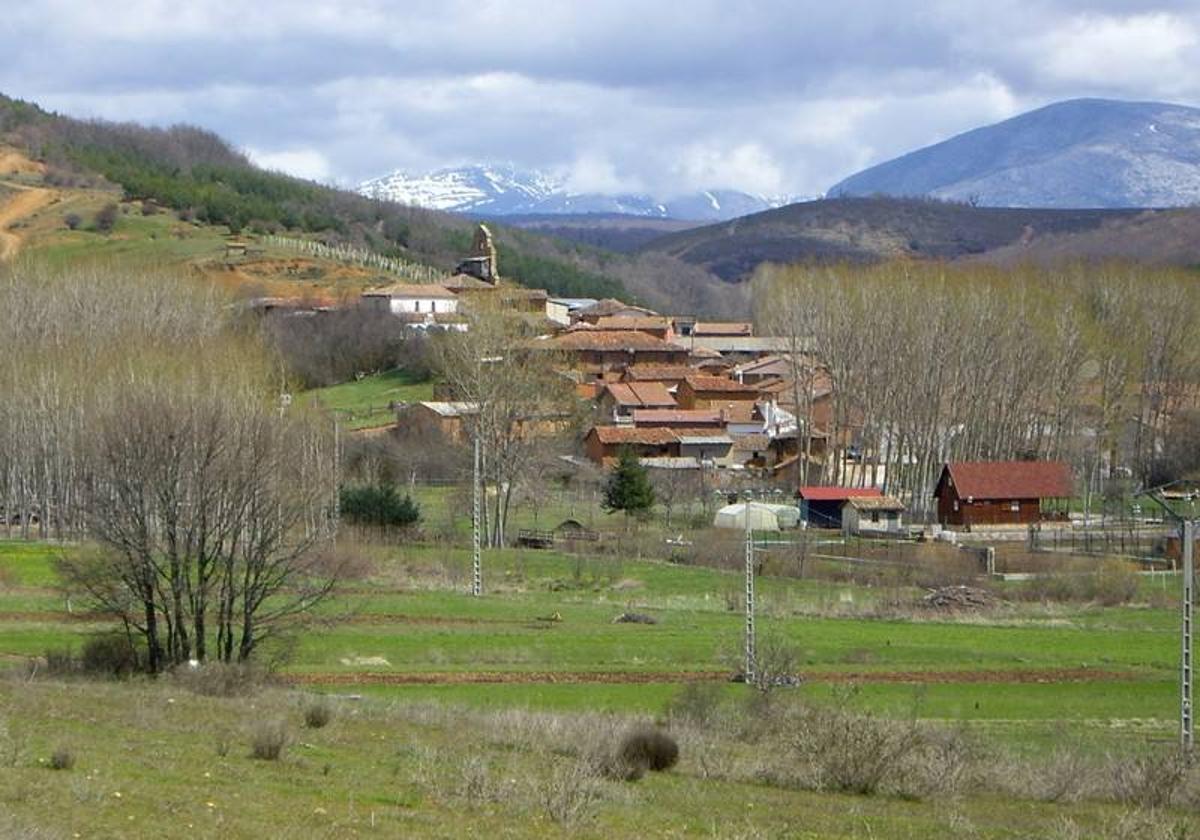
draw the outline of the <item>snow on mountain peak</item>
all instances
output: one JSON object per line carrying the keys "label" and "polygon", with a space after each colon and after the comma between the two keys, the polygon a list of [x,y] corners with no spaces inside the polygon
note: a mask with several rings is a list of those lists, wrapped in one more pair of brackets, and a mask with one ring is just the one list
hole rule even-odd
{"label": "snow on mountain peak", "polygon": [[615,213],[641,216],[709,221],[724,220],[789,204],[788,197],[767,198],[731,190],[709,190],[666,200],[643,194],[574,193],[568,190],[565,179],[552,173],[519,170],[513,164],[488,164],[442,169],[423,176],[399,171],[360,184],[359,193],[370,197],[439,210],[486,215]]}

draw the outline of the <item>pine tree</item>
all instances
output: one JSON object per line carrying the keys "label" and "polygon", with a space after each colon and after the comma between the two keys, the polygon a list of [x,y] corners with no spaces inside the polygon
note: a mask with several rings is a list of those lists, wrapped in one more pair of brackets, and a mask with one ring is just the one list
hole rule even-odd
{"label": "pine tree", "polygon": [[608,512],[623,511],[627,516],[646,514],[655,504],[655,495],[647,471],[631,448],[625,446],[620,452],[617,465],[610,476],[605,491],[603,506]]}

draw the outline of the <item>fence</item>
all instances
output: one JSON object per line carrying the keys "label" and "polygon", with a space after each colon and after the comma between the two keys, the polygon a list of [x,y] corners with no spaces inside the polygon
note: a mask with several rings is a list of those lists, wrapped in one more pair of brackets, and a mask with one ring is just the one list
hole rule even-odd
{"label": "fence", "polygon": [[264,244],[303,252],[324,259],[371,268],[390,273],[417,283],[434,283],[446,278],[446,273],[430,266],[393,257],[389,257],[366,250],[345,245],[332,246],[311,240],[291,238],[272,234],[263,237]]}
{"label": "fence", "polygon": [[1168,539],[1175,534],[1173,530],[1159,525],[1148,526],[1136,521],[1132,521],[1098,528],[1073,529],[1055,528],[1031,528],[1029,534],[1029,549],[1033,552],[1052,552],[1081,555],[1100,555],[1126,557],[1142,560],[1162,560],[1166,557]]}

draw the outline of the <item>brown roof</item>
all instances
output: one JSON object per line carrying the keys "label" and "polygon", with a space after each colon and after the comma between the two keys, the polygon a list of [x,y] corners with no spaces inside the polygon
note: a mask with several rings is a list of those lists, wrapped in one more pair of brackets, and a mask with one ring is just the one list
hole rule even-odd
{"label": "brown roof", "polygon": [[609,383],[606,388],[616,402],[621,405],[644,407],[670,407],[675,405],[676,401],[667,390],[665,385],[659,382],[635,382],[631,383]]}
{"label": "brown roof", "polygon": [[379,296],[397,298],[441,298],[452,299],[458,296],[441,284],[402,284],[364,291],[363,296]]}
{"label": "brown roof", "polygon": [[625,380],[644,381],[681,381],[691,375],[695,375],[697,370],[687,365],[677,364],[678,365],[643,363],[638,363],[627,367],[624,372]]}
{"label": "brown roof", "polygon": [[634,409],[633,414],[633,424],[643,426],[651,426],[670,423],[677,424],[693,423],[697,426],[714,425],[719,426],[723,425],[722,412],[714,410],[695,410],[673,409],[664,410],[652,409]]}
{"label": "brown roof", "polygon": [[770,448],[770,438],[764,434],[753,434],[749,435],[742,435],[734,437],[734,444],[733,448],[738,451],[764,451]]}
{"label": "brown roof", "polygon": [[1070,466],[1062,462],[1036,461],[999,461],[995,462],[950,462],[945,465],[938,487],[939,491],[948,474],[960,498],[1001,499],[1064,498],[1074,495],[1074,482]]}
{"label": "brown roof", "polygon": [[663,445],[677,442],[675,430],[657,427],[601,426],[595,426],[590,434],[595,434],[602,444],[632,444]]}
{"label": "brown roof", "polygon": [[694,391],[740,393],[757,393],[758,389],[754,386],[741,383],[725,377],[700,374],[693,374],[685,380]]}
{"label": "brown roof", "polygon": [[656,316],[630,317],[626,316],[601,316],[596,322],[595,326],[601,329],[624,330],[667,330],[670,326],[670,322],[666,317]]}
{"label": "brown roof", "polygon": [[751,336],[753,332],[752,324],[745,322],[698,322],[693,326],[692,334],[699,336]]}
{"label": "brown roof", "polygon": [[602,330],[596,329],[564,333],[539,343],[547,348],[562,350],[616,350],[672,352],[685,352],[684,348],[643,332],[628,330]]}
{"label": "brown roof", "polygon": [[906,508],[900,501],[890,496],[880,496],[876,497],[853,497],[847,500],[844,505],[853,507],[859,510],[902,511]]}

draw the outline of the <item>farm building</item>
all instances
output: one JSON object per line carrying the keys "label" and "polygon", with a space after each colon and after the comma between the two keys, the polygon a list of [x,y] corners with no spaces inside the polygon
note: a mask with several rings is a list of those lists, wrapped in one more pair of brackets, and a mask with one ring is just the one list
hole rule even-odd
{"label": "farm building", "polygon": [[595,325],[600,330],[632,330],[645,333],[667,341],[672,340],[675,336],[670,319],[660,316],[602,316],[597,319]]}
{"label": "farm building", "polygon": [[843,505],[852,498],[881,498],[883,493],[877,488],[804,486],[799,488],[798,494],[801,504],[801,515],[808,524],[817,527],[842,528]]}
{"label": "farm building", "polygon": [[854,497],[847,500],[842,504],[842,527],[847,533],[855,535],[899,535],[903,529],[902,516],[905,506],[895,498],[888,496],[872,496],[868,497]]}
{"label": "farm building", "polygon": [[396,284],[391,286],[364,292],[362,297],[365,304],[396,314],[420,314],[432,316],[440,314],[452,314],[458,311],[459,298],[456,294],[443,286],[434,284]]}
{"label": "farm building", "polygon": [[641,458],[680,457],[680,448],[678,438],[673,430],[661,428],[637,428],[625,426],[596,426],[591,429],[584,438],[584,449],[589,459],[598,465],[609,466],[617,460],[623,448],[628,447]]}
{"label": "farm building", "polygon": [[607,298],[598,301],[590,306],[573,313],[573,320],[594,324],[602,317],[629,317],[633,318],[658,315],[657,313],[645,308],[628,304],[613,298]]}
{"label": "farm building", "polygon": [[539,340],[532,345],[536,348],[561,353],[569,358],[569,367],[585,378],[617,381],[627,367],[637,364],[686,364],[687,352],[684,348],[639,331],[583,329],[565,332],[553,337]]}
{"label": "farm building", "polygon": [[752,386],[742,384],[725,377],[700,374],[695,374],[684,379],[677,392],[677,399],[680,407],[687,409],[722,409],[738,403],[747,403],[752,407],[759,396],[758,390]]}
{"label": "farm building", "polygon": [[997,525],[1027,524],[1039,522],[1047,515],[1049,506],[1074,495],[1073,478],[1069,465],[1061,462],[1031,461],[1007,461],[1003,462],[950,462],[944,466],[934,492],[937,502],[938,522],[948,526]]}

